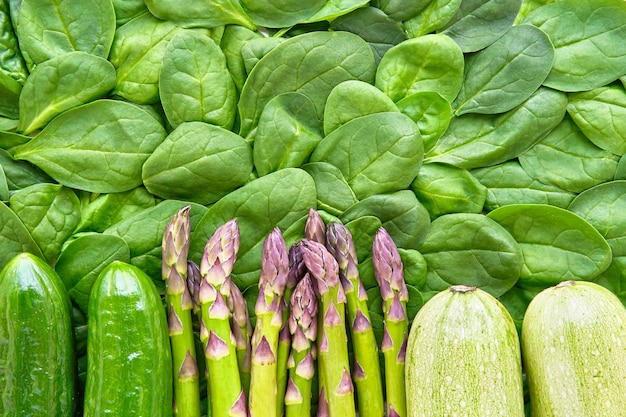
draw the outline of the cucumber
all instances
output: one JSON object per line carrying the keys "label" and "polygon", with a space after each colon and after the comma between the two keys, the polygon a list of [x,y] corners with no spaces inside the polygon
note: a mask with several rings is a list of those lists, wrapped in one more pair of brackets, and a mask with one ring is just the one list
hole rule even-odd
{"label": "cucumber", "polygon": [[541,292],[535,296],[529,305],[522,323],[522,352],[528,383],[532,416],[537,417],[591,417],[626,416],[626,310],[617,297],[607,289],[595,283],[582,281],[566,281]]}
{"label": "cucumber", "polygon": [[22,253],[11,259],[0,274],[0,415],[6,417],[28,416],[64,417],[73,416],[75,404],[76,369],[70,299],[61,280],[52,268],[41,259],[29,253]]}
{"label": "cucumber", "polygon": [[519,338],[512,318],[500,302],[486,292],[474,287],[457,285],[436,294],[420,309],[414,319],[408,336],[406,359],[406,372],[407,412],[409,417],[443,417],[450,416],[485,417],[524,417],[523,387]]}
{"label": "cucumber", "polygon": [[91,292],[88,310],[87,372],[84,405],[84,417],[117,417],[163,417],[172,415],[172,366],[166,315],[161,299],[153,282],[143,271],[131,265],[115,260],[102,270],[95,282]]}

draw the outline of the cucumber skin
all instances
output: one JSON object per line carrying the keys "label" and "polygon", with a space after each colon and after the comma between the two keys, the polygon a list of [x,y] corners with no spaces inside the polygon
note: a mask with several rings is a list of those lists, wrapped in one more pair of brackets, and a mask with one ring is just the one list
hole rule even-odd
{"label": "cucumber skin", "polygon": [[480,417],[524,417],[524,407],[520,344],[514,322],[505,308],[493,297],[480,289],[464,292],[454,292],[449,289],[437,294],[422,307],[414,319],[408,338],[406,360],[407,416],[412,417],[446,417],[457,416]]}
{"label": "cucumber skin", "polygon": [[0,274],[0,415],[7,417],[27,416],[34,417],[68,417],[74,414],[75,401],[76,367],[70,299],[62,282],[54,270],[41,259],[31,254],[23,253],[12,258]]}
{"label": "cucumber skin", "polygon": [[115,417],[168,417],[172,415],[172,363],[166,314],[154,283],[144,272],[131,265],[116,260],[104,269],[95,282],[90,296],[88,320],[87,375],[84,405],[84,417],[110,416]]}
{"label": "cucumber skin", "polygon": [[532,417],[593,417],[626,416],[626,310],[617,297],[607,289],[595,283],[582,281],[568,281],[544,290],[534,297],[527,309],[522,325],[522,352],[528,380]]}

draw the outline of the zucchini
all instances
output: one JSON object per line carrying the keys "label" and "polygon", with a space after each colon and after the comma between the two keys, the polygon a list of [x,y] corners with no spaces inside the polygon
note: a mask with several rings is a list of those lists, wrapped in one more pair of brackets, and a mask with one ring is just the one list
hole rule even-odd
{"label": "zucchini", "polygon": [[626,416],[626,310],[617,297],[609,290],[595,283],[582,281],[564,281],[537,294],[529,304],[522,323],[522,352],[528,383],[532,416],[537,417],[589,417]]}
{"label": "zucchini", "polygon": [[102,270],[95,282],[91,292],[88,310],[87,372],[84,405],[84,417],[112,416],[117,417],[163,417],[172,415],[172,366],[167,321],[164,307],[154,283],[142,270],[117,260]]}
{"label": "zucchini", "polygon": [[13,257],[0,273],[0,395],[0,415],[7,417],[28,416],[67,417],[73,415],[75,403],[74,392],[76,381],[76,369],[70,299],[61,280],[52,268],[41,259],[29,253],[23,253]]}
{"label": "zucchini", "polygon": [[520,344],[514,322],[502,304],[489,294],[475,287],[457,285],[436,294],[419,310],[413,321],[407,342],[406,369],[407,415],[411,417],[454,416],[483,417],[524,417],[524,407]]}

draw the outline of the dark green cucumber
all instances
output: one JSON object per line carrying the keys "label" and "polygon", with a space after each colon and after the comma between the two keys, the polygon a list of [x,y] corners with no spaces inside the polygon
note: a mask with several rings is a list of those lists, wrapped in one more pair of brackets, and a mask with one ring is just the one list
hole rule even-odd
{"label": "dark green cucumber", "polygon": [[70,301],[62,282],[53,269],[42,260],[31,254],[23,253],[13,258],[0,273],[0,415],[4,417],[28,416],[33,417],[68,417],[74,414],[74,394],[76,371]]}
{"label": "dark green cucumber", "polygon": [[102,271],[93,286],[88,309],[88,343],[87,350],[88,360],[84,407],[84,417],[112,416],[117,417],[163,417],[172,415],[172,367],[166,314],[154,283],[146,274],[136,267],[116,260]]}

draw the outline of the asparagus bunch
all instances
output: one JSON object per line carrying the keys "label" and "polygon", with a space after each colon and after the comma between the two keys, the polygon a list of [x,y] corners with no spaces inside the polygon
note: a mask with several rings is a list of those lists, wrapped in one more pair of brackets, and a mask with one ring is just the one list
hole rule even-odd
{"label": "asparagus bunch", "polygon": [[245,394],[242,388],[238,365],[235,338],[231,328],[231,311],[226,303],[230,296],[232,287],[230,276],[239,248],[239,231],[236,219],[232,219],[218,228],[208,241],[205,247],[200,266],[200,270],[202,277],[198,292],[201,318],[200,329],[200,337],[204,345],[207,368],[208,390],[212,417],[230,416],[247,417]]}
{"label": "asparagus bunch", "polygon": [[282,307],[284,291],[288,277],[288,252],[280,229],[275,228],[268,236],[264,242],[259,283],[259,293],[255,307],[256,323],[251,341],[252,347],[251,370],[249,409],[251,417],[270,417],[277,414],[277,355],[279,334],[283,323],[283,312]]}
{"label": "asparagus bunch", "polygon": [[290,313],[288,321],[288,328],[292,338],[292,344],[289,359],[289,376],[285,400],[285,417],[292,417],[311,416],[312,382],[315,370],[315,358],[316,354],[315,345],[317,334],[317,301],[312,280],[307,272],[304,277],[297,285],[290,299]]}
{"label": "asparagus bunch", "polygon": [[305,238],[302,242],[303,258],[307,268],[315,280],[318,300],[321,314],[318,315],[318,329],[320,333],[317,339],[318,365],[320,385],[320,393],[318,409],[318,416],[326,416],[355,417],[356,413],[353,394],[354,390],[350,373],[347,335],[345,321],[345,311],[346,297],[339,279],[337,262],[323,244]]}
{"label": "asparagus bunch", "polygon": [[408,317],[406,307],[408,299],[408,292],[404,278],[402,261],[396,246],[389,234],[384,228],[380,228],[375,236],[372,251],[372,258],[376,280],[379,286],[383,303],[384,325],[383,339],[381,349],[383,353],[385,365],[385,379],[388,417],[402,417],[406,416],[405,370],[406,343],[408,335]]}
{"label": "asparagus bunch", "polygon": [[187,284],[188,266],[188,257],[190,234],[190,206],[185,206],[174,214],[164,231],[162,242],[162,277],[166,283],[165,299],[168,312],[168,322],[173,364],[173,415],[180,417],[200,417],[199,371],[197,365],[192,322],[193,301]]}
{"label": "asparagus bunch", "polygon": [[353,376],[356,387],[359,415],[363,417],[383,417],[385,413],[382,383],[377,344],[372,326],[367,302],[368,298],[357,268],[358,262],[352,237],[348,229],[340,223],[333,222],[328,225],[325,245],[338,262],[340,279],[347,298],[348,326],[351,336],[354,357]]}

